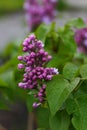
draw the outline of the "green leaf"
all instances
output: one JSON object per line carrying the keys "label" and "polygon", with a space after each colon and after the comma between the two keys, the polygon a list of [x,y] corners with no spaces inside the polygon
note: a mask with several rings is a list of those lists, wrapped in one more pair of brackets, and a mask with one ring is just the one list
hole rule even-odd
{"label": "green leaf", "polygon": [[59,67],[57,66],[63,67],[67,61],[68,63],[72,58],[72,56],[68,55],[62,55],[58,54],[55,59],[54,57],[53,60],[55,60],[56,64],[55,62],[55,66],[56,66]]}
{"label": "green leaf", "polygon": [[80,81],[80,78],[78,77],[74,79],[73,79],[70,84],[69,87],[69,94],[71,92],[76,88]]}
{"label": "green leaf", "polygon": [[64,111],[59,111],[59,113],[58,111],[54,117],[50,117],[50,126],[51,130],[68,130],[70,122],[70,118],[68,114]]}
{"label": "green leaf", "polygon": [[87,94],[87,80],[84,80],[80,86],[80,90],[82,93]]}
{"label": "green leaf", "polygon": [[68,130],[76,130],[73,126],[72,122],[70,122],[70,125]]}
{"label": "green leaf", "polygon": [[63,74],[66,79],[71,80],[77,76],[78,72],[78,67],[75,65],[71,63],[67,63],[64,67],[63,70]]}
{"label": "green leaf", "polygon": [[46,95],[47,93],[47,98],[51,112],[51,113],[53,117],[58,110],[59,110],[63,103],[68,97],[69,95],[74,89],[78,84],[80,80],[80,78],[77,78],[74,80],[69,84],[69,82],[62,77],[63,76],[58,75],[54,77],[53,80],[48,82],[47,84]]}
{"label": "green leaf", "polygon": [[76,110],[73,115],[72,122],[73,124],[76,129],[77,130],[87,130],[87,95],[78,95],[80,96],[75,99],[76,105],[77,112]]}
{"label": "green leaf", "polygon": [[75,18],[77,19],[73,19],[66,23],[68,24],[65,24],[72,27],[81,28],[86,27],[86,25],[84,21],[80,18]]}
{"label": "green leaf", "polygon": [[41,24],[35,32],[36,35],[39,40],[43,41],[44,44],[45,42],[45,41],[48,35],[52,35],[51,34],[55,29],[55,23],[53,22],[49,25]]}
{"label": "green leaf", "polygon": [[59,54],[66,55],[66,54],[69,55],[73,55],[76,51],[77,46],[74,39],[74,33],[71,29],[70,27],[66,26],[63,28],[59,28],[58,31],[61,41],[59,42],[61,43],[59,49],[59,53],[58,51]]}
{"label": "green leaf", "polygon": [[49,128],[49,110],[47,108],[39,107],[38,109],[37,107],[36,114],[38,123],[38,127],[41,128]]}
{"label": "green leaf", "polygon": [[38,39],[44,42],[45,42],[47,34],[48,34],[50,28],[51,27],[44,24],[41,24],[38,28],[35,33]]}
{"label": "green leaf", "polygon": [[58,58],[56,54],[54,55],[53,56],[53,57],[51,61],[47,64],[47,67],[58,67],[59,60],[59,56]]}
{"label": "green leaf", "polygon": [[67,89],[69,85],[68,81],[63,79],[63,77],[62,77],[58,75],[59,76],[55,76],[51,82],[50,80],[47,84],[46,95],[47,93],[47,98],[50,108],[52,116],[53,114],[54,116],[57,111],[58,111],[62,104],[65,99],[66,94],[67,96],[68,90],[69,89]]}
{"label": "green leaf", "polygon": [[17,67],[15,68],[14,66],[14,70],[13,74],[15,82],[19,83],[21,80],[22,82],[24,71],[20,70],[17,69]]}
{"label": "green leaf", "polygon": [[80,70],[80,72],[81,76],[85,79],[87,79],[87,64],[86,64],[82,66]]}
{"label": "green leaf", "polygon": [[68,98],[65,103],[66,108],[66,112],[67,111],[69,115],[73,113],[77,110],[76,105],[76,104],[73,98]]}
{"label": "green leaf", "polygon": [[36,101],[34,96],[33,95],[29,95],[28,93],[27,97],[26,102],[28,110],[30,113],[33,109],[33,107],[32,106],[35,101]]}

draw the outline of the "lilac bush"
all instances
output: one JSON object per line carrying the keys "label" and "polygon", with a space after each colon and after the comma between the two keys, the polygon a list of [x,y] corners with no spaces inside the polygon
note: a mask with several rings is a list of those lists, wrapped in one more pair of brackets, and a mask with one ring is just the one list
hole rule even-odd
{"label": "lilac bush", "polygon": [[48,24],[52,22],[55,18],[56,14],[56,8],[57,0],[42,0],[41,4],[40,1],[36,0],[26,0],[24,4],[24,8],[26,12],[26,17],[27,23],[31,31],[32,30],[36,28],[42,23]]}
{"label": "lilac bush", "polygon": [[[35,32],[36,36],[33,34],[29,35],[24,41],[22,45],[23,49],[22,53],[18,44],[17,48],[19,49],[16,50],[14,45],[13,51],[11,50],[11,54],[12,58],[2,66],[0,68],[0,80],[1,94],[0,109],[2,110],[3,108],[7,110],[7,105],[9,100],[12,104],[14,100],[15,101],[20,101],[26,104],[29,111],[29,115],[30,123],[33,116],[36,125],[40,130],[44,129],[45,130],[87,130],[87,55],[80,55],[77,51],[78,46],[77,46],[73,35],[78,36],[76,40],[81,44],[82,40],[86,40],[87,33],[86,32],[86,26],[84,21],[80,18],[69,21],[64,27],[59,27],[56,29],[54,25],[49,25],[49,29],[46,24],[42,24],[40,28]],[[9,46],[3,54],[9,52]],[[51,67],[57,67],[60,73],[59,75],[57,69]],[[45,42],[45,50],[44,47],[43,40]],[[79,30],[74,31],[74,28]],[[37,40],[36,35],[39,39],[41,40]],[[45,51],[46,48],[48,52]],[[48,54],[49,51],[51,55]],[[34,110],[33,108],[38,108]],[[17,64],[19,69],[18,71]],[[44,31],[42,31],[44,27]],[[12,52],[13,54],[14,56],[12,56]],[[18,65],[18,61],[20,61]],[[19,87],[16,86],[19,85]],[[17,59],[18,55],[18,60]],[[14,54],[15,51],[15,55]]]}
{"label": "lilac bush", "polygon": [[75,40],[78,46],[78,50],[79,52],[83,52],[83,53],[87,54],[87,28],[84,28],[76,30],[75,35]]}
{"label": "lilac bush", "polygon": [[38,99],[38,102],[34,102],[33,107],[36,107],[40,105],[45,100],[46,94],[45,92],[46,86],[45,82],[51,80],[54,75],[58,74],[58,70],[55,68],[47,68],[46,65],[52,58],[48,53],[48,52],[45,51],[43,47],[44,47],[44,43],[43,45],[42,41],[36,39],[36,36],[34,34],[30,34],[32,35],[28,35],[30,36],[24,40],[23,45],[23,51],[28,53],[24,56],[18,56],[18,60],[22,62],[23,63],[18,64],[18,68],[20,69],[24,69],[23,81],[19,83],[19,87],[26,89],[33,90],[37,90],[37,93],[33,96]]}

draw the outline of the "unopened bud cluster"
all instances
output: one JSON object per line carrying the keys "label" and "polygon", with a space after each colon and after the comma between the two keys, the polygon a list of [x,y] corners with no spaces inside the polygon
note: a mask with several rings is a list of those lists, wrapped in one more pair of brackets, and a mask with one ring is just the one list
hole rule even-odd
{"label": "unopened bud cluster", "polygon": [[23,51],[26,52],[27,52],[25,56],[18,56],[18,60],[22,62],[19,65],[18,63],[18,68],[20,69],[24,69],[23,81],[19,83],[19,87],[26,89],[35,90],[37,90],[37,93],[33,96],[38,99],[38,102],[33,104],[33,107],[37,107],[39,105],[44,102],[46,95],[46,91],[45,93],[46,86],[45,82],[51,80],[54,75],[58,74],[58,70],[55,68],[46,68],[46,64],[53,58],[44,50],[44,43],[43,45],[42,41],[36,39],[36,36],[34,34],[30,34],[32,35],[28,35],[30,36],[24,40],[23,45]]}
{"label": "unopened bud cluster", "polygon": [[31,29],[36,27],[42,23],[48,24],[52,22],[53,21],[55,17],[57,12],[56,9],[57,4],[57,0],[44,0],[40,1],[36,0],[26,0],[24,6],[24,8],[26,12],[26,19],[29,26],[30,29],[31,27]]}

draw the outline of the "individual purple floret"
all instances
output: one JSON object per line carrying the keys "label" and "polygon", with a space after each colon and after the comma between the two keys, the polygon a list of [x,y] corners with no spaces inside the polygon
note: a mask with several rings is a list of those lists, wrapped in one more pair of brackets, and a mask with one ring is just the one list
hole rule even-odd
{"label": "individual purple floret", "polygon": [[78,46],[78,50],[79,52],[83,52],[83,53],[87,54],[87,28],[84,28],[76,30],[75,35],[75,40]]}
{"label": "individual purple floret", "polygon": [[45,93],[46,87],[46,86],[45,82],[51,80],[54,75],[58,74],[58,69],[54,68],[48,68],[46,67],[47,63],[53,58],[44,50],[44,43],[43,45],[42,41],[36,39],[36,36],[33,34],[32,34],[28,36],[29,37],[25,39],[23,43],[23,51],[27,54],[23,56],[18,56],[18,60],[22,62],[23,63],[19,63],[18,66],[19,69],[24,69],[23,81],[18,84],[18,86],[22,88],[32,90],[30,91],[35,90],[38,92],[34,94],[35,98],[37,98],[38,101],[33,104],[33,108],[34,106],[35,108],[45,101],[46,95],[46,91]]}
{"label": "individual purple floret", "polygon": [[48,24],[52,22],[54,20],[57,13],[56,9],[57,1],[58,0],[44,0],[40,1],[36,0],[25,0],[24,7],[24,8],[26,12],[26,19],[29,27],[32,31],[34,28],[37,28],[39,24],[40,25],[42,23]]}

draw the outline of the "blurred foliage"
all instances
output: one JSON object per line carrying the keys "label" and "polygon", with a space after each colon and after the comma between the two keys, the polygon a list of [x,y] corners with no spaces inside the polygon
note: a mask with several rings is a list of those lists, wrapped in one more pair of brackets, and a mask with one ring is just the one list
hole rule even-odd
{"label": "blurred foliage", "polygon": [[[26,91],[25,91],[22,89],[18,88],[18,83],[20,79],[19,79],[20,76],[19,75],[23,76],[22,75],[22,74],[18,72],[17,67],[17,62],[18,64],[17,56],[21,53],[20,49],[21,51],[20,43],[19,45],[18,42],[12,42],[14,43],[9,43],[6,47],[2,52],[0,55],[1,59],[2,63],[1,61],[0,70],[0,95],[2,95],[2,101],[5,101],[5,105],[6,103],[8,107],[10,103],[18,101],[25,101],[26,95]],[[2,109],[2,106],[0,106],[0,109]],[[18,75],[19,77],[17,77]],[[3,109],[5,109],[4,107]],[[20,42],[21,43],[20,41],[19,44]]]}
{"label": "blurred foliage", "polygon": [[58,11],[62,11],[68,8],[68,4],[67,0],[58,0],[57,9]]}
{"label": "blurred foliage", "polygon": [[23,4],[24,0],[0,0],[0,15],[10,13],[17,11],[18,11],[22,10],[23,6]]}

